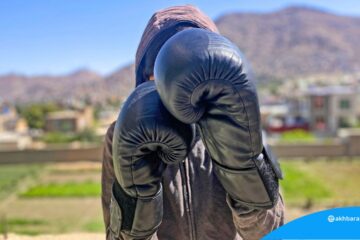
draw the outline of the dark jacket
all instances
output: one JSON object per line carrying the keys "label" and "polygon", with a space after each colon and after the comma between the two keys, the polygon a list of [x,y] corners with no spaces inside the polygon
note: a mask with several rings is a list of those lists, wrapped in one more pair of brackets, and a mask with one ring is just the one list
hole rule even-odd
{"label": "dark jacket", "polygon": [[[231,202],[227,201],[226,193],[214,174],[211,160],[208,155],[201,140],[198,140],[187,159],[180,164],[168,166],[163,177],[164,205],[164,215],[162,223],[156,234],[148,239],[157,239],[161,240],[168,239],[176,240],[195,239],[222,239],[226,240],[241,239],[258,239],[284,223],[284,207],[282,198],[273,209],[267,210],[256,210],[248,213],[234,206]],[[112,239],[110,236],[110,210],[111,188],[115,178],[112,159],[112,139],[115,124],[113,123],[110,127],[106,135],[103,157],[102,178],[102,202],[105,225],[107,230],[107,239]],[[122,240],[132,239],[122,233]]]}
{"label": "dark jacket", "polygon": [[[168,166],[163,176],[164,210],[163,220],[157,232],[146,239],[157,239],[161,240],[168,239],[176,240],[197,239],[257,239],[276,228],[284,223],[284,207],[281,197],[274,209],[266,210],[255,210],[250,212],[234,205],[231,201],[227,200],[226,193],[213,172],[213,166],[202,142],[199,138],[187,158],[180,164]],[[195,7],[187,5],[165,9],[154,14],[150,20],[144,32],[137,51],[135,64],[136,74],[136,86],[148,79],[153,73],[153,66],[157,53],[165,41],[177,32],[187,28],[203,28],[214,32],[218,32],[214,23]],[[114,128],[114,122],[106,134],[103,157],[102,178],[102,203],[104,218],[107,234],[107,239],[118,239],[111,236],[111,231],[116,232],[119,226],[111,223],[111,217],[116,217],[116,211],[120,210],[114,206],[110,209],[112,187],[115,177],[112,159],[112,140]],[[120,239],[133,239],[122,232]]]}

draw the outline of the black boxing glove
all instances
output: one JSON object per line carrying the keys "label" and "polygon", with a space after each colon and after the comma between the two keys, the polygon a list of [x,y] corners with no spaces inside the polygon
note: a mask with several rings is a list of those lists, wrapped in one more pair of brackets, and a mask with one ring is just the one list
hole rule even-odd
{"label": "black boxing glove", "polygon": [[182,123],[171,115],[163,105],[156,90],[154,81],[144,83],[137,87],[134,91],[128,98],[122,108],[116,123],[113,139],[113,161],[116,180],[113,186],[113,196],[111,204],[111,215],[110,228],[116,240],[123,233],[130,236],[143,238],[151,235],[156,231],[162,220],[163,210],[163,197],[161,181],[163,173],[167,164],[174,164],[185,159],[190,150],[194,133],[194,128],[190,125]]}
{"label": "black boxing glove", "polygon": [[165,106],[176,118],[185,123],[197,123],[200,128],[203,142],[213,161],[215,173],[232,200],[245,207],[264,209],[273,207],[277,202],[279,194],[278,178],[281,178],[281,172],[278,164],[269,157],[262,143],[259,105],[256,90],[253,82],[249,80],[243,66],[242,55],[236,46],[221,35],[201,29],[190,29],[179,32],[168,40],[162,47],[156,59],[154,71],[156,85],[160,96]]}

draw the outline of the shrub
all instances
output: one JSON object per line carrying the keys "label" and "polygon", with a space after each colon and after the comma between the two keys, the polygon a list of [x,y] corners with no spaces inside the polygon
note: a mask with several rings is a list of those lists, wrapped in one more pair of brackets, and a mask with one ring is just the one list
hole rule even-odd
{"label": "shrub", "polygon": [[61,183],[57,183],[41,184],[33,187],[29,189],[25,192],[19,195],[22,197],[95,197],[100,196],[101,190],[100,183],[91,182],[87,181],[88,182],[83,182],[77,183],[73,182]]}
{"label": "shrub", "polygon": [[314,142],[316,141],[316,137],[310,132],[304,130],[298,129],[299,130],[294,130],[283,133],[280,140],[282,142],[290,143],[301,142],[310,142],[308,143]]}

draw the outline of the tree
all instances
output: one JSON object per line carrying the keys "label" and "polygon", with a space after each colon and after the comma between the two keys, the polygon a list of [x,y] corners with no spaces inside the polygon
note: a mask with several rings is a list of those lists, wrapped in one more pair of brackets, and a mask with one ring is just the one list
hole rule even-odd
{"label": "tree", "polygon": [[18,110],[21,117],[22,116],[26,120],[30,128],[39,129],[43,129],[45,126],[45,118],[47,113],[58,110],[59,108],[56,104],[52,103],[38,103],[36,104],[18,106]]}

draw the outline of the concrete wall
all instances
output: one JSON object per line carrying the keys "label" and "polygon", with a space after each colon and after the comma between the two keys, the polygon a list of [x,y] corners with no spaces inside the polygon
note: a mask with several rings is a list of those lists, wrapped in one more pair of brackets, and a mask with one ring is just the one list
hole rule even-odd
{"label": "concrete wall", "polygon": [[331,144],[278,144],[272,145],[272,149],[277,156],[282,158],[303,157],[337,157],[348,156],[349,154],[347,146],[345,144],[337,143]]}
{"label": "concrete wall", "polygon": [[301,144],[279,144],[279,143],[271,145],[274,151],[278,157],[286,158],[299,157],[330,157],[347,157],[360,156],[360,129],[344,129],[343,128],[344,132],[338,135],[342,136],[333,143],[323,143]]}
{"label": "concrete wall", "polygon": [[352,156],[360,156],[360,135],[350,135],[352,136],[348,136],[347,141],[348,139],[347,145],[348,149],[347,150],[349,155]]}
{"label": "concrete wall", "polygon": [[31,162],[31,163],[54,162],[62,162],[85,161],[101,161],[102,151],[102,147],[97,145],[91,146],[73,147],[69,147],[54,148],[50,147],[50,148],[35,150],[20,150],[0,151],[0,163],[26,163]]}
{"label": "concrete wall", "polygon": [[[102,146],[98,145],[84,145],[75,147],[71,145],[59,145],[57,146],[49,146],[45,149],[33,150],[12,150],[0,151],[0,163],[28,163],[57,162],[90,161],[101,161],[102,157]],[[360,135],[353,135],[351,134],[337,143],[311,144],[275,144],[271,145],[275,154],[280,158],[287,158],[302,157],[306,158],[317,157],[343,157],[360,156]]]}

